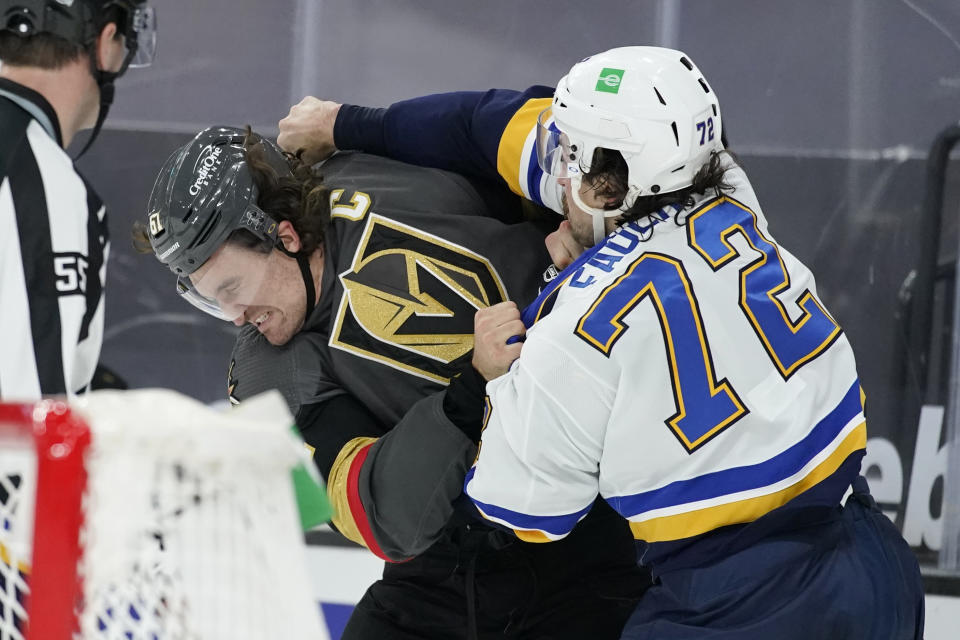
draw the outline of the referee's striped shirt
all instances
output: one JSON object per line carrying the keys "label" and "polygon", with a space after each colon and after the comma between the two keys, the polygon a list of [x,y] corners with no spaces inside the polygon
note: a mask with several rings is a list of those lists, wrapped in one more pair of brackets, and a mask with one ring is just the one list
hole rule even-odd
{"label": "referee's striped shirt", "polygon": [[34,400],[43,395],[61,394],[74,395],[87,389],[95,369],[102,341],[104,310],[103,285],[105,281],[108,244],[105,209],[96,193],[77,172],[70,157],[64,152],[58,119],[52,107],[39,93],[0,77],[0,400]]}

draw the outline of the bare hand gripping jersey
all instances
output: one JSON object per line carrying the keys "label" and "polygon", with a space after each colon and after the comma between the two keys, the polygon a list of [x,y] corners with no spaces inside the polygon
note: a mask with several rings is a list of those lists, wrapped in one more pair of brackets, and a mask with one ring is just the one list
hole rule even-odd
{"label": "bare hand gripping jersey", "polygon": [[468,358],[473,344],[473,316],[476,310],[510,298],[522,306],[537,295],[548,260],[542,233],[529,223],[506,224],[495,219],[472,184],[460,176],[361,154],[338,154],[323,166],[326,183],[332,188],[332,218],[324,245],[325,262],[319,303],[302,330],[285,346],[273,347],[250,325],[241,332],[234,351],[229,390],[238,401],[271,387],[281,389],[295,415],[301,407],[320,404],[346,394],[356,398],[382,426],[381,432],[357,434],[341,425],[324,425],[319,448],[333,446],[339,453],[327,478],[342,515],[336,523],[342,532],[386,558],[403,558],[425,547],[424,528],[435,531],[447,520],[476,446],[448,420],[442,409],[443,391],[461,359]]}
{"label": "bare hand gripping jersey", "polygon": [[[554,540],[565,536],[588,511],[598,494],[628,520],[637,539],[652,543],[672,543],[711,532],[727,525],[749,522],[797,498],[816,494],[816,501],[837,506],[859,467],[867,437],[853,352],[839,326],[819,302],[812,273],[773,240],[745,174],[731,163],[727,178],[736,188],[728,197],[704,197],[689,211],[668,210],[622,227],[564,271],[524,315],[531,327],[521,356],[509,373],[488,384],[490,406],[478,461],[468,477],[466,491],[488,518],[511,527],[527,540]],[[644,560],[653,563],[658,552],[655,544]]]}

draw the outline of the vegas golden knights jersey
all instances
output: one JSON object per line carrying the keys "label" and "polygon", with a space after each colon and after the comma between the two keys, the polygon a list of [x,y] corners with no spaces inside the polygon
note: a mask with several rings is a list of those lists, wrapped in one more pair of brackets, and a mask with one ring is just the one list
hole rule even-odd
{"label": "vegas golden knights jersey", "polygon": [[543,233],[530,223],[506,224],[492,217],[476,189],[466,179],[451,173],[411,166],[380,157],[340,153],[323,166],[325,181],[331,188],[331,220],[324,243],[325,261],[319,302],[300,334],[284,347],[272,348],[253,326],[244,327],[237,342],[231,385],[238,400],[258,390],[245,374],[251,368],[255,377],[284,379],[281,371],[270,371],[266,363],[280,362],[264,353],[286,354],[305,341],[312,345],[309,359],[283,360],[285,366],[297,367],[290,386],[281,389],[292,409],[347,391],[362,401],[380,421],[394,424],[417,398],[446,386],[458,360],[472,351],[473,317],[478,309],[511,299],[521,307],[536,298],[550,260],[544,246]]}
{"label": "vegas golden knights jersey", "polygon": [[[386,559],[400,559],[422,550],[431,542],[421,532],[438,530],[450,517],[452,500],[461,492],[463,477],[475,454],[475,444],[451,423],[442,409],[443,391],[472,350],[473,316],[478,309],[511,299],[522,307],[536,297],[549,262],[542,231],[529,222],[506,223],[504,211],[491,211],[490,203],[470,181],[445,171],[416,167],[380,157],[349,153],[336,155],[323,166],[325,181],[331,188],[331,221],[326,232],[320,300],[302,329],[286,346],[273,346],[250,324],[241,331],[234,350],[228,385],[234,402],[271,388],[281,389],[295,416],[305,407],[318,407],[346,393],[357,399],[384,428],[380,433],[359,433],[337,424],[321,425],[317,451],[334,449],[332,469],[320,465],[338,512],[335,524],[342,533]],[[424,488],[425,496],[410,490],[414,484]]]}

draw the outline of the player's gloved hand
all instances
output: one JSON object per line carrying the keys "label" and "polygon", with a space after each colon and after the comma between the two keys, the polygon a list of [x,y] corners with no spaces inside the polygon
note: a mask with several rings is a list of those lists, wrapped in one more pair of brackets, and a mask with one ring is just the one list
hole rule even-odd
{"label": "player's gloved hand", "polygon": [[296,154],[302,150],[302,159],[307,163],[312,165],[329,157],[337,150],[334,143],[334,125],[341,103],[321,100],[312,96],[307,96],[299,103],[291,107],[289,115],[279,121],[279,135],[276,143],[286,152]]}
{"label": "player's gloved hand", "polygon": [[520,341],[510,344],[506,343],[512,336],[523,336],[526,330],[515,302],[507,301],[479,310],[474,316],[474,352],[472,362],[475,369],[488,381],[500,376],[507,372],[512,362],[518,358],[523,345]]}
{"label": "player's gloved hand", "polygon": [[571,264],[585,249],[573,237],[569,221],[565,220],[559,225],[557,230],[549,234],[545,240],[545,245],[552,260],[557,269],[562,270]]}

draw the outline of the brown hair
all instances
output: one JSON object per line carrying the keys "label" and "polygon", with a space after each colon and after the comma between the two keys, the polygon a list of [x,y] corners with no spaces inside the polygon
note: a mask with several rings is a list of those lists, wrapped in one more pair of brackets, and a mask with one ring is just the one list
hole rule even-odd
{"label": "brown hair", "polygon": [[[701,195],[713,190],[718,197],[734,188],[724,180],[726,171],[722,165],[724,154],[728,154],[736,163],[736,157],[730,152],[726,150],[712,153],[709,160],[696,173],[690,186],[670,192],[639,196],[632,204],[617,220],[618,224],[640,219],[671,205],[684,209],[694,205],[694,195]],[[595,152],[590,172],[584,174],[585,181],[597,192],[598,196],[616,198],[622,200],[628,189],[628,170],[626,162],[618,151],[598,147]]]}
{"label": "brown hair", "polygon": [[290,221],[300,238],[302,252],[310,254],[322,245],[325,237],[325,230],[330,218],[330,190],[324,183],[322,173],[302,161],[301,154],[284,154],[290,170],[290,174],[280,174],[267,158],[264,140],[248,126],[244,146],[247,166],[258,190],[257,206],[277,221]]}
{"label": "brown hair", "polygon": [[[92,42],[85,46],[73,43],[62,37],[49,33],[39,33],[27,36],[22,36],[10,31],[0,31],[0,60],[6,65],[35,67],[50,70],[57,70],[77,60],[85,53],[91,55]],[[120,26],[123,22],[125,10],[114,5],[99,14],[96,25],[96,33],[99,35],[107,24],[114,23],[118,28],[115,40],[122,37]]]}

